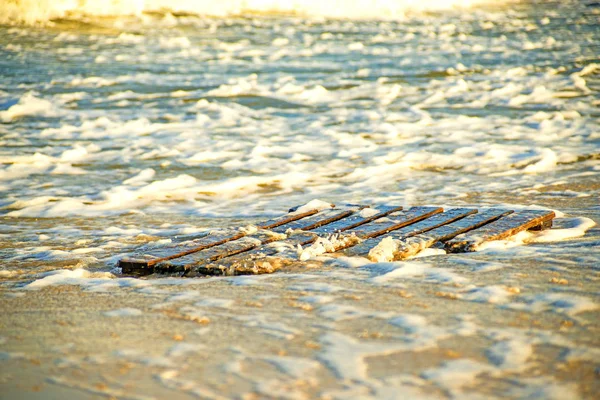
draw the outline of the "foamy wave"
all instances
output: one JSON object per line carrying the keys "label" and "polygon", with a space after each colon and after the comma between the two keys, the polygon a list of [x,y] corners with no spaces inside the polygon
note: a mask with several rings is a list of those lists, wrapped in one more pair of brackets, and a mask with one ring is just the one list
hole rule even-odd
{"label": "foamy wave", "polygon": [[441,10],[459,7],[469,7],[485,3],[498,3],[491,0],[328,0],[224,0],[217,2],[210,0],[118,0],[106,1],[84,0],[18,0],[0,3],[0,23],[25,23],[29,24],[49,21],[53,19],[85,15],[100,16],[140,15],[144,13],[157,12],[193,13],[198,15],[219,16],[239,15],[250,13],[272,13],[295,14],[316,17],[363,19],[395,19],[403,17],[406,12],[417,11]]}

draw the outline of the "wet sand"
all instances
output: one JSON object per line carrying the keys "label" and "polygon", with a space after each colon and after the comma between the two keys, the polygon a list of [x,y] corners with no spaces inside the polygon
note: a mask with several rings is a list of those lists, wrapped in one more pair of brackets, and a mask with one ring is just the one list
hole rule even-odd
{"label": "wet sand", "polygon": [[[0,2],[0,263],[0,399],[90,398],[387,399],[570,399],[598,397],[600,377],[600,229],[592,221],[600,222],[600,198],[598,4],[592,1],[477,1],[482,7],[446,10],[460,1],[423,0],[413,13],[413,1],[344,1],[344,8],[320,1],[288,2],[294,15],[262,15],[269,1],[245,0],[251,13],[230,14],[233,2],[168,1],[168,8],[156,10],[156,1],[114,1],[113,16],[102,16],[95,1]],[[246,226],[315,199],[339,204],[545,207],[564,212],[555,221],[554,242],[500,243],[477,253],[420,257],[401,263],[370,263],[367,259],[321,258],[298,263],[273,275],[200,279],[154,276],[138,279],[120,276],[115,262],[140,246],[157,247],[216,228]],[[204,2],[222,14],[210,18]],[[331,20],[329,10],[344,18]]]}
{"label": "wet sand", "polygon": [[[106,264],[91,275],[18,275],[4,279],[0,294],[0,398],[204,398],[497,398],[593,398],[600,390],[600,318],[599,271],[593,260],[597,258],[600,229],[593,227],[582,237],[554,243],[540,243],[475,253],[418,258],[397,264],[368,264],[357,259],[302,263],[290,270],[270,275],[244,277],[183,279],[152,276],[144,280],[110,276]],[[599,211],[576,199],[561,205],[569,217],[585,216],[599,221]]]}

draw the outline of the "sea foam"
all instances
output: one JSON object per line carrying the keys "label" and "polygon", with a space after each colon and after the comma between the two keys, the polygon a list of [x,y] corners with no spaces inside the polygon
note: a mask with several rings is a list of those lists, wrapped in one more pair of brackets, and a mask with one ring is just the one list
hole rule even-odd
{"label": "sea foam", "polygon": [[174,13],[188,12],[200,15],[221,16],[236,15],[247,13],[297,14],[318,17],[351,18],[363,19],[368,18],[389,19],[400,18],[408,11],[442,10],[457,7],[468,7],[479,4],[495,2],[488,0],[423,0],[418,2],[411,0],[379,0],[366,2],[358,0],[333,0],[325,2],[316,0],[292,1],[270,0],[227,0],[216,2],[208,0],[123,0],[104,2],[89,0],[73,1],[69,0],[19,0],[12,2],[4,2],[0,7],[0,22],[20,22],[31,23],[48,21],[52,19],[80,15],[104,16],[139,15],[144,13],[169,10]]}

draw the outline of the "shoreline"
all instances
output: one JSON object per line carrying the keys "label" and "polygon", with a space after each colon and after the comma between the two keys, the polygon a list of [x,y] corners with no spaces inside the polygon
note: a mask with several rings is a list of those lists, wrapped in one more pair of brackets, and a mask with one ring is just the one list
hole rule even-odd
{"label": "shoreline", "polygon": [[[69,396],[73,398],[160,398],[174,395],[180,398],[272,398],[351,398],[361,393],[378,399],[401,391],[425,398],[444,398],[479,394],[491,398],[542,393],[545,398],[591,398],[599,389],[597,356],[600,352],[599,270],[584,260],[594,258],[594,244],[600,239],[600,230],[596,225],[582,237],[561,242],[536,244],[472,253],[415,258],[402,263],[354,264],[341,259],[320,266],[267,275],[220,278],[196,278],[102,279],[106,272],[99,271],[88,277],[71,277],[61,283],[34,290],[9,289],[5,279],[0,294],[2,307],[0,392],[32,398]],[[591,217],[598,221],[598,211]]]}

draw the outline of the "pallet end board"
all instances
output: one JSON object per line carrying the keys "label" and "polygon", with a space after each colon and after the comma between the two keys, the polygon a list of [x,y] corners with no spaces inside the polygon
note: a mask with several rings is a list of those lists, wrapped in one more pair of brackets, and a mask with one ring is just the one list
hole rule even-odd
{"label": "pallet end board", "polygon": [[443,207],[433,207],[425,206],[423,207],[412,207],[408,209],[390,213],[388,216],[371,221],[367,224],[361,225],[355,228],[344,231],[349,234],[353,233],[361,239],[366,239],[376,237],[396,230],[428,218],[443,211]]}
{"label": "pallet end board", "polygon": [[[440,213],[437,213],[425,219],[402,228],[393,231],[384,236],[399,241],[401,241],[413,236],[424,233],[444,225],[449,224],[473,214],[477,214],[478,210],[473,208],[451,208]],[[356,245],[343,250],[344,255],[349,256],[366,256],[371,259],[378,258],[368,256],[374,248],[378,246],[382,239],[376,237],[369,238]]]}
{"label": "pallet end board", "polygon": [[121,273],[125,275],[148,275],[154,273],[154,266],[149,264],[147,260],[127,259],[122,259],[118,261],[117,267],[121,269]]}
{"label": "pallet end board", "polygon": [[[534,210],[518,210],[494,208],[449,208],[420,206],[403,209],[399,206],[387,205],[372,206],[356,205],[335,206],[319,210],[297,211],[257,224],[257,229],[246,229],[242,228],[214,231],[199,239],[182,244],[182,248],[172,247],[143,254],[135,254],[120,260],[118,264],[123,274],[140,276],[155,273],[170,273],[189,276],[256,274],[273,272],[291,263],[301,262],[321,254],[340,252],[347,256],[365,256],[376,262],[403,259],[410,257],[431,246],[440,246],[450,253],[476,250],[481,243],[506,238],[524,230],[541,230],[550,228],[555,215],[552,211]],[[356,240],[345,240],[351,237]]]}
{"label": "pallet end board", "polygon": [[553,226],[553,220],[555,216],[555,213],[551,218],[544,221],[540,224],[527,229],[527,230],[532,231],[541,231],[551,229]]}
{"label": "pallet end board", "polygon": [[536,210],[521,210],[502,217],[486,225],[457,236],[445,243],[445,250],[450,253],[469,252],[476,251],[479,246],[486,242],[504,239],[515,235],[525,230],[542,230],[547,229],[551,226],[551,222],[555,216],[554,211]]}

